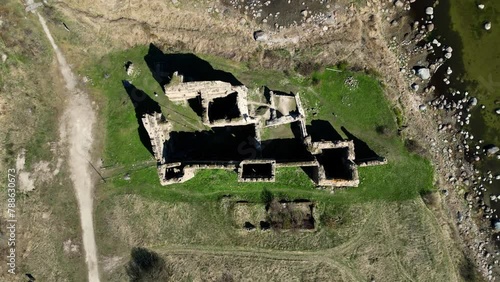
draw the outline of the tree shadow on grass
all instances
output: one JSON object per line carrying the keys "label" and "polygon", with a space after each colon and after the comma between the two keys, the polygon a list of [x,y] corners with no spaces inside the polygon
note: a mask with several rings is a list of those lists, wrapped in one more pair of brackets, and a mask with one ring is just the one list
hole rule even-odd
{"label": "tree shadow on grass", "polygon": [[134,107],[135,111],[136,118],[138,123],[138,133],[141,141],[145,148],[149,151],[151,155],[154,155],[152,147],[148,133],[146,130],[142,121],[142,117],[146,114],[153,114],[154,112],[161,113],[161,108],[159,104],[148,96],[145,92],[137,88],[127,80],[122,80],[122,83]]}
{"label": "tree shadow on grass", "polygon": [[131,251],[131,258],[126,267],[126,271],[129,278],[131,282],[139,282],[160,281],[164,282],[169,281],[173,273],[173,269],[165,262],[165,260],[156,253],[145,248],[138,247],[134,247]]}

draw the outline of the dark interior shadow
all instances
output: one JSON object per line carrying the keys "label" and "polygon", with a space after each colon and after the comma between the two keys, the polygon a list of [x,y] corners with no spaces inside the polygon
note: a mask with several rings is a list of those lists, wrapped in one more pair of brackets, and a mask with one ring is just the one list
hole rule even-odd
{"label": "dark interior shadow", "polygon": [[290,125],[290,128],[295,138],[302,141],[303,139],[303,138],[300,126],[300,122],[298,121],[294,122],[293,121]]}
{"label": "dark interior shadow", "polygon": [[290,138],[288,139],[282,139],[266,140],[262,142],[262,157],[265,158],[274,159],[278,162],[301,161],[310,161],[314,160],[312,155],[303,144],[301,140],[294,138]]}
{"label": "dark interior shadow", "polygon": [[243,125],[245,126],[215,127],[209,131],[183,132],[177,132],[175,131],[170,133],[170,138],[167,145],[169,153],[167,162],[184,161],[240,161],[247,158],[247,152],[256,152],[256,148],[251,141],[255,138],[255,130],[252,125]]}
{"label": "dark interior shadow", "polygon": [[342,125],[341,129],[347,137],[347,139],[352,140],[353,140],[354,144],[356,159],[356,163],[363,162],[361,161],[366,161],[380,159],[381,157],[370,148],[367,143],[358,138],[350,132],[344,127]]}
{"label": "dark interior shadow", "polygon": [[161,108],[159,104],[148,96],[145,92],[137,88],[129,82],[125,80],[122,80],[122,83],[134,107],[137,121],[138,123],[138,132],[140,139],[142,143],[149,152],[154,155],[151,144],[149,136],[143,124],[142,120],[143,114],[151,114],[155,112],[161,113]]}
{"label": "dark interior shadow", "polygon": [[189,99],[188,98],[188,103],[191,109],[200,117],[202,117],[203,113],[203,107],[200,96],[197,96],[197,97]]}
{"label": "dark interior shadow", "polygon": [[271,90],[266,86],[264,86],[263,94],[266,100],[266,103],[270,104],[271,100],[271,96],[270,92]]}
{"label": "dark interior shadow", "polygon": [[308,166],[304,166],[300,168],[302,169],[302,170],[311,180],[316,181],[317,172],[318,168],[316,167]]}
{"label": "dark interior shadow", "polygon": [[216,120],[229,120],[240,117],[241,113],[238,107],[238,100],[237,96],[238,96],[236,92],[223,97],[216,98],[209,102],[208,113],[209,121],[212,122]]}
{"label": "dark interior shadow", "polygon": [[151,42],[148,53],[144,58],[153,76],[162,88],[171,81],[173,74],[177,71],[179,75],[183,75],[185,82],[194,81],[211,81],[218,80],[230,83],[235,86],[244,85],[230,73],[215,69],[206,61],[191,53],[181,53],[165,54]]}
{"label": "dark interior shadow", "polygon": [[312,122],[311,120],[311,125],[307,125],[306,127],[309,134],[310,135],[313,142],[324,141],[334,141],[343,140],[342,136],[337,132],[331,124],[330,122],[323,120],[313,120]]}

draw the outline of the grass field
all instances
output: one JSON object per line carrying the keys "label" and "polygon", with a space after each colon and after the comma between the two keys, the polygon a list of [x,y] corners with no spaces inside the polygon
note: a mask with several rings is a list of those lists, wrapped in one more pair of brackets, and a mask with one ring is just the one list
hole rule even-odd
{"label": "grass field", "polygon": [[[264,187],[289,197],[305,197],[326,202],[346,204],[374,200],[400,200],[409,199],[432,190],[432,169],[429,162],[419,156],[408,153],[397,133],[394,115],[383,96],[382,88],[376,80],[363,74],[326,71],[314,74],[315,85],[311,87],[311,80],[297,76],[286,76],[282,73],[266,71],[263,75],[259,70],[252,71],[243,66],[214,57],[204,57],[212,64],[214,68],[232,72],[237,78],[251,88],[266,85],[274,89],[299,91],[307,109],[314,108],[318,112],[314,119],[328,120],[340,132],[341,125],[366,143],[379,154],[390,159],[387,166],[360,168],[361,183],[358,188],[338,191],[333,195],[323,191],[313,190],[314,185],[300,168],[278,169],[276,183],[272,185],[261,183],[237,183],[235,173],[227,171],[200,171],[195,178],[184,183],[166,187],[160,187],[154,166],[140,166],[140,164],[151,160],[151,156],[141,143],[137,131],[138,126],[133,106],[122,84],[122,79],[128,79],[138,88],[160,103],[167,115],[173,111],[172,107],[162,93],[160,85],[154,80],[143,59],[147,51],[147,47],[137,47],[128,51],[115,53],[98,60],[100,63],[89,68],[87,73],[96,89],[105,94],[107,104],[103,111],[107,126],[106,144],[104,158],[104,167],[112,172],[115,167],[123,168],[109,178],[105,186],[110,193],[132,193],[166,201],[205,201],[209,199],[215,200],[228,193],[242,199],[255,200]],[[137,75],[131,78],[127,77],[123,65],[128,59],[134,63]],[[351,75],[358,80],[358,88],[351,90],[344,87],[344,80]],[[177,106],[176,112],[195,119],[195,114],[189,108]],[[130,171],[131,181],[122,180],[122,175]],[[377,127],[385,127],[385,134],[377,133]],[[271,77],[269,84],[264,84],[264,77]],[[154,91],[161,94],[157,97],[153,96]],[[139,169],[134,171],[134,165],[139,165]]]}
{"label": "grass field", "polygon": [[[294,281],[323,280],[357,281],[373,277],[395,281],[410,279],[436,281],[456,280],[454,266],[461,257],[450,257],[452,247],[446,243],[435,218],[419,196],[434,191],[432,167],[428,161],[407,151],[397,132],[396,116],[383,95],[383,89],[377,80],[364,74],[323,70],[308,78],[267,70],[251,70],[244,65],[210,56],[199,56],[210,62],[214,68],[229,71],[252,90],[265,85],[277,90],[299,92],[311,122],[315,119],[327,120],[342,135],[341,126],[365,142],[376,152],[390,160],[386,166],[360,168],[360,187],[331,192],[315,189],[314,184],[300,168],[278,168],[275,183],[238,183],[236,173],[223,170],[199,171],[196,177],[186,183],[160,187],[152,157],[143,146],[137,133],[138,125],[132,104],[126,93],[121,81],[127,79],[161,105],[164,112],[196,117],[191,110],[170,103],[161,93],[161,87],[153,78],[143,58],[148,51],[147,47],[139,46],[132,49],[110,54],[103,58],[95,58],[99,63],[82,70],[82,75],[86,75],[91,79],[96,96],[102,95],[105,106],[101,108],[107,131],[103,160],[105,169],[101,171],[108,179],[99,187],[96,213],[98,248],[104,259],[103,274],[110,282],[126,279],[125,266],[131,247],[142,246],[158,252],[173,269],[173,280],[191,281],[201,277],[211,280],[220,280],[228,275],[238,280],[250,277],[259,282],[271,279]],[[260,202],[263,189],[268,189],[277,197],[283,199],[308,199],[317,202],[316,212],[318,228],[316,232],[244,232],[233,219],[234,201],[241,200]],[[122,65],[128,60],[133,61],[137,74],[128,78]],[[357,81],[358,88],[348,89],[343,82],[351,76]],[[197,273],[192,263],[204,265]],[[421,261],[419,268],[412,265],[412,259]],[[123,180],[124,173],[130,173],[131,181]],[[287,267],[285,261],[293,262],[294,267]],[[385,243],[387,236],[391,237],[391,244]]]}
{"label": "grass field", "polygon": [[[39,281],[83,281],[86,274],[85,262],[80,256],[82,249],[77,205],[65,166],[61,165],[58,175],[54,173],[59,158],[63,158],[64,148],[58,145],[59,137],[59,121],[64,105],[64,86],[61,82],[50,44],[46,39],[36,16],[25,12],[24,6],[18,1],[0,1],[0,54],[8,55],[4,63],[0,61],[0,121],[2,125],[0,132],[0,152],[1,186],[7,187],[7,169],[16,168],[16,158],[23,148],[26,152],[26,163],[22,172],[29,174],[34,184],[34,190],[26,193],[21,191],[22,187],[17,170],[16,219],[16,275],[8,274],[6,262],[0,265],[0,281],[26,281],[25,273],[30,273]],[[6,222],[6,209],[0,215],[2,239],[0,243],[0,252],[4,258],[8,253]],[[73,241],[78,250],[74,252],[65,252],[63,243],[69,240]],[[7,204],[7,193],[5,187],[0,194],[0,201]],[[1,205],[6,208],[6,204]]]}

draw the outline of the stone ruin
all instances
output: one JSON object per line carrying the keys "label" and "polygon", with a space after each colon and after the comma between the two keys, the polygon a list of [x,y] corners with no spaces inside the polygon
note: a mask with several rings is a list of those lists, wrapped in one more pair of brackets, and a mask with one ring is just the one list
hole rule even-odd
{"label": "stone ruin", "polygon": [[274,200],[272,202],[265,204],[242,201],[235,202],[232,211],[232,216],[234,223],[245,231],[268,231],[272,229],[283,231],[290,231],[292,230],[305,232],[317,230],[319,219],[316,213],[316,203],[306,200],[297,200],[293,201],[281,200],[282,201]]}
{"label": "stone ruin", "polygon": [[[357,187],[359,183],[358,166],[386,164],[385,158],[356,161],[353,140],[325,141],[313,141],[306,128],[306,116],[298,94],[286,93],[264,89],[264,93],[252,93],[250,100],[249,90],[244,85],[236,86],[224,81],[184,81],[183,77],[174,73],[176,83],[171,83],[165,86],[165,95],[172,101],[178,103],[195,104],[203,124],[211,129],[206,131],[186,132],[174,131],[170,121],[161,113],[144,114],[142,118],[143,124],[149,135],[161,184],[166,185],[184,182],[194,177],[197,170],[208,169],[224,169],[238,172],[238,182],[274,182],[276,167],[307,167],[312,173],[311,178],[318,186],[337,187]],[[262,136],[264,132],[272,132],[283,126],[290,129],[294,136],[270,138],[263,140]]]}

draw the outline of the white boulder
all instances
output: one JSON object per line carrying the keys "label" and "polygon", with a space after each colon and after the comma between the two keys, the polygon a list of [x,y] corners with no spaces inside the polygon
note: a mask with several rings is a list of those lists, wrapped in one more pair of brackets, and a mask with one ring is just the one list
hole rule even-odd
{"label": "white boulder", "polygon": [[486,151],[487,155],[491,155],[490,156],[495,154],[500,151],[500,148],[496,146],[495,146],[488,148]]}
{"label": "white boulder", "polygon": [[473,97],[468,101],[469,106],[476,106],[478,102],[477,98]]}
{"label": "white boulder", "polygon": [[426,80],[430,78],[430,70],[427,68],[420,68],[417,72],[417,74],[421,79]]}

